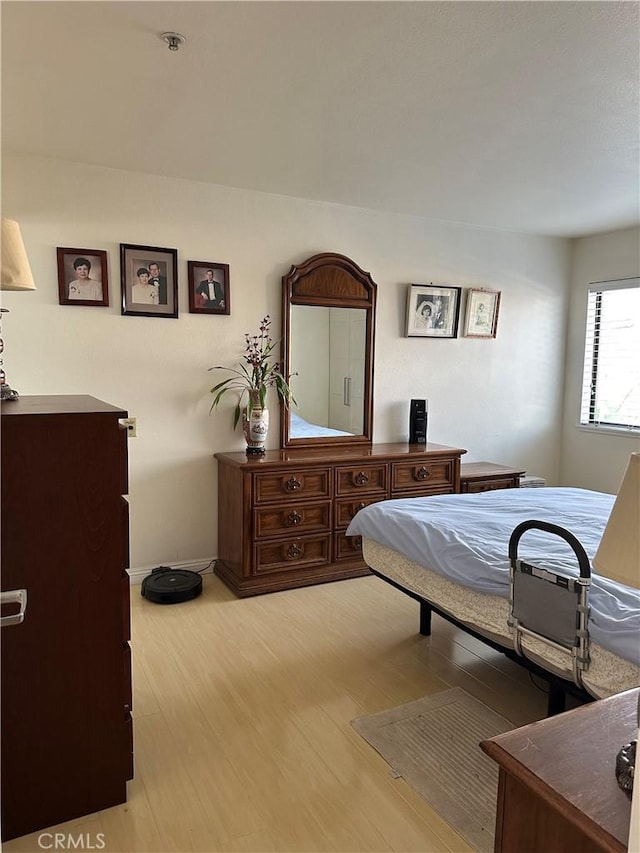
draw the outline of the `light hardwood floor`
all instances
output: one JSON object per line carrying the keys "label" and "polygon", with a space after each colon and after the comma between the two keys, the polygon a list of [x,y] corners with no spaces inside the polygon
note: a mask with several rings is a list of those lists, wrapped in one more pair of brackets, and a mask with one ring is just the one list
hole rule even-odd
{"label": "light hardwood floor", "polygon": [[[471,850],[456,832],[401,779],[394,779],[387,764],[350,726],[352,718],[388,708],[458,685],[519,726],[545,715],[546,699],[518,666],[434,616],[432,638],[418,635],[418,604],[372,576],[239,600],[213,575],[205,575],[203,595],[195,601],[166,607],[142,600],[139,587],[132,587],[132,641],[134,668],[135,779],[129,783],[128,803],[48,830],[81,836],[111,853],[212,851],[266,853],[270,851],[418,851],[428,853]],[[4,844],[5,853],[40,850],[37,833]]]}

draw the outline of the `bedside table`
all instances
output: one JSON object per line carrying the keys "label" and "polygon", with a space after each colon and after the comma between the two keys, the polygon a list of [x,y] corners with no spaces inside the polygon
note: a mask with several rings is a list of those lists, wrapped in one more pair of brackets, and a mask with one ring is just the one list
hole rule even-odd
{"label": "bedside table", "polygon": [[481,747],[500,767],[496,824],[495,853],[579,853],[626,853],[630,827],[631,801],[617,785],[615,773],[616,756],[621,747],[636,737],[637,727],[638,689],[636,688],[517,729],[482,742]]}
{"label": "bedside table", "polygon": [[476,493],[496,489],[519,488],[521,475],[525,473],[524,469],[513,468],[490,462],[479,462],[475,463],[463,463],[460,467],[460,493]]}

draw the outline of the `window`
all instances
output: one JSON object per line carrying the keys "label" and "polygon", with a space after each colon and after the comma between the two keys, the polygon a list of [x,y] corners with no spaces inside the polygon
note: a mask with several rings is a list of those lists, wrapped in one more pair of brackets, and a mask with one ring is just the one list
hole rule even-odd
{"label": "window", "polygon": [[589,285],[581,411],[580,423],[588,426],[640,429],[640,278],[595,283]]}

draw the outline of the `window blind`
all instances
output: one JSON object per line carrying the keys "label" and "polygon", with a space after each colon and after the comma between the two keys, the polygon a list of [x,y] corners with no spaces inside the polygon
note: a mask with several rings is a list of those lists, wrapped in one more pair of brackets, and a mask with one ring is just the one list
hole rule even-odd
{"label": "window blind", "polygon": [[587,425],[640,429],[640,278],[594,283],[589,286],[588,297],[580,424]]}

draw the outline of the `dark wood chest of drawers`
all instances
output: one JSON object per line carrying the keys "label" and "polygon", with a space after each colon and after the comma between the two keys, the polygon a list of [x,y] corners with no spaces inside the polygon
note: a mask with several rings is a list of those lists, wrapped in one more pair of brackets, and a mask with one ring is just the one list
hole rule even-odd
{"label": "dark wood chest of drawers", "polygon": [[362,558],[360,538],[345,536],[346,528],[354,515],[368,504],[384,499],[459,492],[460,458],[466,450],[434,444],[415,446],[400,443],[375,445],[353,449],[269,451],[262,457],[252,458],[242,453],[218,453],[218,558],[215,571],[239,597],[368,574],[368,569]]}
{"label": "dark wood chest of drawers", "polygon": [[13,605],[2,605],[2,836],[4,841],[126,801],[126,780],[133,776],[133,758],[128,562],[128,487],[126,431],[118,422],[127,412],[88,396],[33,396],[2,404],[2,581],[3,601],[16,590],[27,590],[24,620],[17,623]]}

